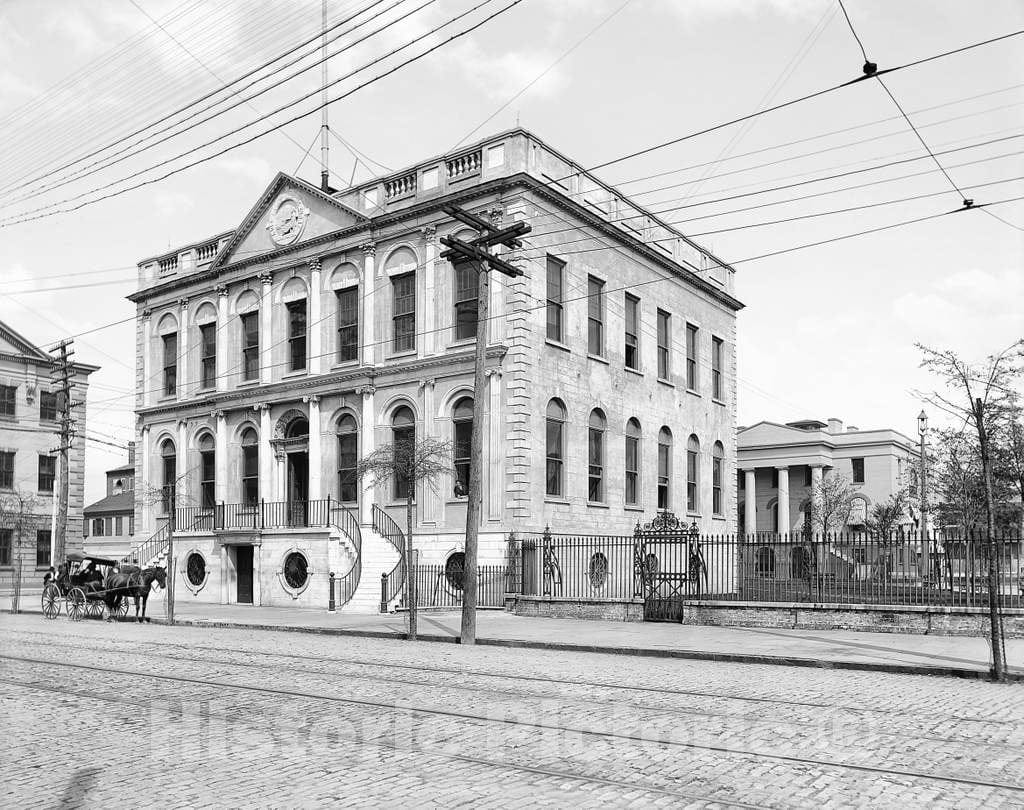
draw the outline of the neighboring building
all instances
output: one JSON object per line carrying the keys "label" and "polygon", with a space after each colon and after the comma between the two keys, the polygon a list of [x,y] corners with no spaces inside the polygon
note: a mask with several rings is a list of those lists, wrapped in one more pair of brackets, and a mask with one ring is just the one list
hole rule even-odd
{"label": "neighboring building", "polygon": [[[841,419],[829,419],[827,423],[811,420],[779,424],[765,421],[738,430],[738,520],[740,533],[766,532],[786,534],[803,531],[810,517],[812,487],[824,476],[834,471],[848,478],[857,492],[845,530],[862,530],[871,505],[885,500],[901,487],[908,488],[916,498],[919,456],[917,443],[897,431],[890,429],[861,430],[851,425],[844,430]],[[907,523],[912,524],[917,513],[913,508],[907,515]]]}
{"label": "neighboring building", "polygon": [[[382,445],[423,435],[453,440],[453,479],[416,489],[415,541],[424,563],[446,563],[463,548],[473,395],[485,396],[481,562],[501,562],[510,529],[625,534],[660,509],[672,510],[711,533],[735,530],[735,314],[742,306],[733,295],[733,270],[524,130],[516,129],[363,185],[334,193],[279,173],[235,230],[139,263],[137,351],[138,487],[165,491],[163,502],[135,501],[139,539],[157,535],[146,549],[162,546],[172,493],[181,508],[175,544],[182,599],[326,606],[328,573],[362,578],[349,610],[377,609],[382,577],[398,556],[381,534],[389,516],[404,528],[406,481],[365,488],[355,478],[356,461]],[[526,221],[533,229],[520,249],[502,253],[526,275],[492,277],[485,391],[473,392],[477,275],[439,258],[441,236],[476,236],[442,212],[451,203],[498,222]],[[315,503],[342,503],[362,528],[360,541],[335,518],[321,522]]]}
{"label": "neighboring building", "polygon": [[83,509],[83,531],[85,539],[85,551],[99,556],[120,559],[129,553],[135,541],[135,453],[134,442],[129,442],[128,464],[106,471],[105,497]]}
{"label": "neighboring building", "polygon": [[[31,582],[53,563],[53,545],[59,476],[59,403],[56,387],[51,380],[54,358],[31,343],[7,324],[0,322],[0,514],[0,576],[9,577],[20,565],[23,576]],[[82,514],[84,483],[86,413],[85,403],[89,376],[99,367],[75,362],[72,366],[71,389],[75,434],[69,454],[69,498],[66,544],[66,551],[82,551]]]}

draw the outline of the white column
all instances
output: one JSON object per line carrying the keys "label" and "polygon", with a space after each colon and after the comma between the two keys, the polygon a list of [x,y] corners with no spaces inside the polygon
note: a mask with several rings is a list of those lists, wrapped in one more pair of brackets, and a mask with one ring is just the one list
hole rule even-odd
{"label": "white column", "polygon": [[271,383],[272,359],[272,303],[271,296],[273,276],[272,272],[268,271],[258,275],[261,283],[261,295],[259,304],[260,314],[260,332],[259,336],[260,354],[260,382],[265,385]]}
{"label": "white column", "polygon": [[270,414],[270,405],[263,403],[253,405],[253,410],[258,412],[260,421],[259,450],[259,497],[264,500],[273,500],[275,496],[274,475],[274,460],[272,447],[270,443],[272,429]]}
{"label": "white column", "polygon": [[309,410],[308,417],[309,430],[308,439],[308,473],[309,501],[322,499],[322,432],[320,406],[320,398],[315,395],[302,398],[308,405]]}
{"label": "white column", "polygon": [[143,309],[142,314],[142,336],[143,344],[141,357],[142,361],[142,370],[140,388],[142,407],[155,403],[161,385],[161,381],[154,368],[153,357],[153,329],[150,309]]}
{"label": "white column", "polygon": [[374,291],[376,285],[375,264],[375,255],[376,247],[375,243],[371,242],[362,246],[364,257],[364,265],[361,292],[363,296],[363,308],[361,328],[362,340],[362,365],[373,365],[377,347],[375,346],[376,338]]}
{"label": "white column", "polygon": [[501,471],[501,460],[504,455],[501,451],[501,369],[494,368],[486,371],[489,399],[487,411],[488,421],[488,441],[486,454],[483,460],[487,466],[481,468],[487,470],[487,520],[498,521],[501,517],[501,503],[503,491]]}
{"label": "white column", "polygon": [[188,319],[188,298],[182,297],[178,302],[180,310],[178,338],[178,358],[177,397],[179,401],[188,398],[190,389],[189,382],[189,337],[190,333]]}
{"label": "white column", "polygon": [[220,560],[220,598],[221,604],[229,604],[229,558],[227,545],[221,545],[219,554]]}
{"label": "white column", "polygon": [[[321,263],[319,258],[312,258],[309,260],[310,278],[309,303],[309,314],[307,332],[309,355],[309,374],[320,374],[322,349],[321,349],[323,326],[321,322]],[[312,488],[312,478],[310,484]]]}
{"label": "white column", "polygon": [[[360,455],[364,458],[375,450],[375,428],[376,424],[375,411],[375,388],[371,386],[364,386],[356,389],[356,393],[362,395],[362,404],[360,446]],[[374,486],[367,481],[360,481],[360,521],[365,524],[370,522],[372,518],[372,505],[374,501]]]}
{"label": "white column", "polygon": [[756,492],[756,469],[744,469],[745,485],[744,521],[745,534],[755,534],[757,530],[756,513],[757,515]]}
{"label": "white column", "polygon": [[225,503],[228,499],[228,444],[226,415],[222,410],[212,411],[211,415],[215,420],[215,500],[219,503]]}
{"label": "white column", "polygon": [[262,604],[262,584],[261,580],[262,570],[262,544],[255,544],[253,551],[253,605],[258,606]]}
{"label": "white column", "polygon": [[778,486],[777,490],[778,502],[778,514],[779,532],[785,534],[791,532],[790,503],[788,466],[777,466]]}
{"label": "white column", "polygon": [[228,350],[229,342],[236,331],[226,326],[229,316],[228,309],[228,289],[226,284],[220,284],[215,287],[218,297],[218,306],[216,348],[216,391],[224,391],[228,389],[229,355]]}
{"label": "white column", "polygon": [[435,354],[439,352],[442,345],[440,338],[440,333],[435,331],[437,320],[436,316],[440,304],[437,300],[436,291],[436,226],[431,225],[420,229],[424,237],[425,247],[424,279],[425,283],[424,328],[425,335],[423,342],[424,354]]}
{"label": "white column", "polygon": [[176,488],[176,502],[179,507],[189,505],[189,499],[191,495],[191,489],[192,477],[188,468],[187,437],[187,420],[179,420],[177,424],[176,461],[176,474],[178,482]]}
{"label": "white column", "polygon": [[816,524],[816,518],[819,511],[820,501],[820,489],[823,477],[823,465],[811,465],[812,519],[812,531],[816,532],[822,530]]}
{"label": "white column", "polygon": [[136,492],[142,493],[143,497],[139,499],[140,505],[139,525],[136,530],[141,539],[147,538],[155,532],[153,511],[155,506],[153,502],[156,490],[152,483],[152,450],[150,445],[151,437],[151,427],[146,425],[141,428],[139,479],[136,483]]}
{"label": "white column", "polygon": [[[423,523],[435,525],[440,508],[439,499],[446,499],[452,483],[447,477],[442,477],[436,490],[425,482],[420,482],[416,495],[420,518]],[[436,381],[432,379],[420,380],[421,403],[420,401],[423,418],[423,438],[430,438],[435,436],[436,426],[434,416],[434,394]]]}

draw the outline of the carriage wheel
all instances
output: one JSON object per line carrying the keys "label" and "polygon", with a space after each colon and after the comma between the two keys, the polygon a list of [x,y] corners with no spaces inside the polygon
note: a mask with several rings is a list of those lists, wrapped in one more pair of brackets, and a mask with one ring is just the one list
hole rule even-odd
{"label": "carriage wheel", "polygon": [[122,596],[118,603],[117,612],[120,617],[125,618],[129,615],[130,607],[131,607],[129,598],[126,596]]}
{"label": "carriage wheel", "polygon": [[68,617],[73,621],[79,621],[86,615],[88,608],[88,603],[84,591],[78,587],[73,587],[69,593],[66,600],[66,606]]}
{"label": "carriage wheel", "polygon": [[45,618],[50,619],[54,619],[60,614],[61,608],[61,596],[60,589],[56,585],[51,583],[44,588],[41,599],[42,612]]}

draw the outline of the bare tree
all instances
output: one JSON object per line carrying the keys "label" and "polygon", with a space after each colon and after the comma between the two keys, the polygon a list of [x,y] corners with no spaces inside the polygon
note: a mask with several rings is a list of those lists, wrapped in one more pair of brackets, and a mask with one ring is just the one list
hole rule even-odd
{"label": "bare tree", "polygon": [[937,350],[917,343],[922,355],[921,366],[938,376],[946,386],[944,392],[935,391],[924,397],[930,404],[972,428],[977,436],[984,489],[989,565],[989,593],[990,633],[993,661],[993,678],[1004,682],[1006,674],[1005,650],[999,611],[1000,589],[999,561],[1001,552],[995,536],[996,506],[993,482],[993,450],[999,443],[1000,433],[1006,430],[1015,404],[1012,386],[1024,369],[1024,338],[977,364],[968,363],[951,350]]}
{"label": "bare tree", "polygon": [[[1020,397],[1014,396],[1011,404],[1005,429],[1002,433],[996,451],[996,479],[1005,486],[1016,502],[1017,531],[1019,543],[1024,544],[1024,407],[1020,406]],[[1024,553],[1020,559],[1024,560]]]}
{"label": "bare tree", "polygon": [[962,430],[946,429],[939,431],[938,452],[933,474],[934,490],[938,500],[936,511],[940,526],[955,526],[965,535],[976,529],[984,521],[985,511],[984,488],[976,439]]}
{"label": "bare tree", "polygon": [[27,549],[35,550],[35,533],[46,517],[38,512],[39,500],[36,495],[19,489],[0,495],[0,528],[12,531],[12,558],[15,568],[12,597],[12,613],[19,613],[24,573],[24,560]]}
{"label": "bare tree", "polygon": [[822,477],[820,481],[813,486],[810,493],[811,501],[810,521],[812,530],[823,534],[841,530],[849,520],[853,507],[853,501],[857,493],[853,488],[849,479],[840,474],[834,472]]}
{"label": "bare tree", "polygon": [[373,486],[386,485],[396,480],[404,480],[406,484],[407,525],[405,547],[406,575],[406,598],[408,606],[408,638],[415,641],[417,632],[416,573],[415,557],[413,545],[413,511],[416,487],[422,481],[436,491],[439,476],[453,474],[452,447],[451,442],[428,438],[413,441],[398,441],[380,447],[360,460],[357,466],[357,475],[360,479],[368,478]]}
{"label": "bare tree", "polygon": [[892,544],[895,536],[907,521],[911,501],[909,491],[901,481],[898,488],[884,500],[873,504],[867,517],[866,524],[868,531],[875,535],[879,547],[882,553],[877,556],[873,564],[872,577],[883,578],[888,575],[891,566]]}

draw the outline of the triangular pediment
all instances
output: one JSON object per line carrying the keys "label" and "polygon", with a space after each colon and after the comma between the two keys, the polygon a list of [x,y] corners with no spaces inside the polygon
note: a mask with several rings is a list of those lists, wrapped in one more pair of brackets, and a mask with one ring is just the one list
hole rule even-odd
{"label": "triangular pediment", "polygon": [[220,250],[214,265],[223,266],[299,245],[326,234],[370,222],[367,218],[312,185],[280,172],[240,224],[230,241]]}
{"label": "triangular pediment", "polygon": [[25,356],[38,360],[48,361],[53,360],[50,356],[35,346],[4,322],[0,321],[0,352]]}
{"label": "triangular pediment", "polygon": [[820,431],[808,431],[786,425],[766,421],[762,421],[738,432],[738,444],[739,448],[779,444],[789,444],[807,442],[822,442],[822,435]]}

